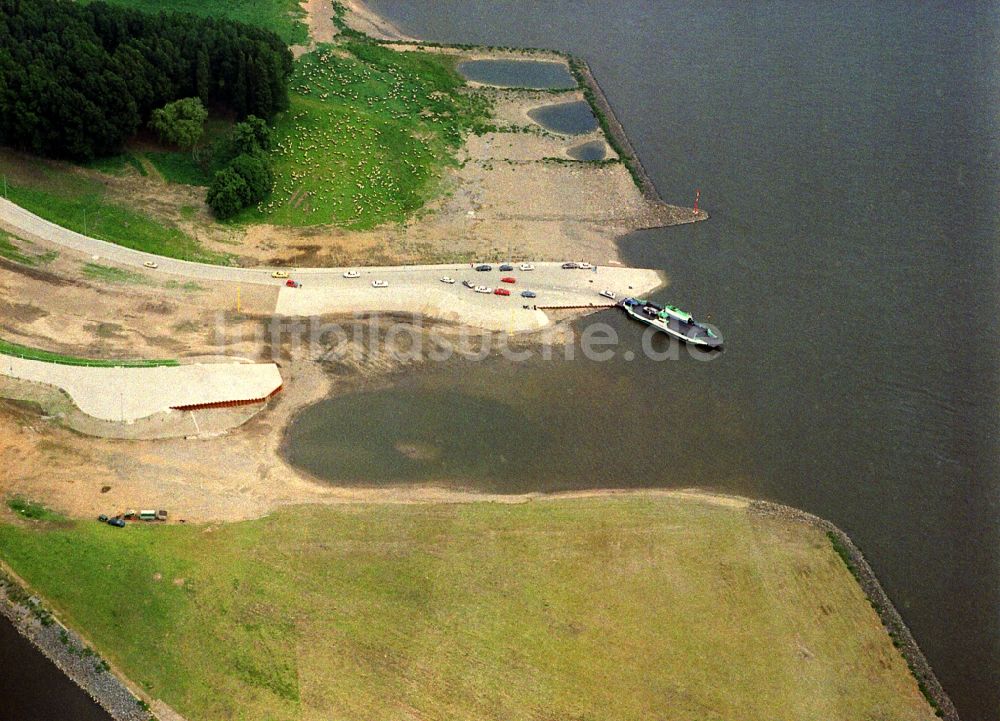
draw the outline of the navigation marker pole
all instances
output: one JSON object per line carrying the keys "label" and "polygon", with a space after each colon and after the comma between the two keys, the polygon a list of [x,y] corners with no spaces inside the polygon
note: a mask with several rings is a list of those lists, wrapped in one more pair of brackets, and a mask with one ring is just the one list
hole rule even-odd
{"label": "navigation marker pole", "polygon": [[696,189],[696,195],[694,204],[693,209],[694,214],[697,215],[699,214],[700,189]]}

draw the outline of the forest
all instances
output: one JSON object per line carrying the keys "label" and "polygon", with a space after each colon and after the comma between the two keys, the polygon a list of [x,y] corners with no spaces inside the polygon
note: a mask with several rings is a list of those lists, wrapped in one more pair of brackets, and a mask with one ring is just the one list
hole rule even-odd
{"label": "forest", "polygon": [[204,18],[184,13],[148,14],[99,2],[81,6],[69,0],[0,0],[0,143],[47,157],[87,160],[116,153],[128,139],[149,122],[153,111],[171,102],[190,97],[199,98],[206,107],[233,114],[238,120],[253,115],[267,120],[288,107],[288,79],[292,69],[292,55],[275,33],[223,18]]}

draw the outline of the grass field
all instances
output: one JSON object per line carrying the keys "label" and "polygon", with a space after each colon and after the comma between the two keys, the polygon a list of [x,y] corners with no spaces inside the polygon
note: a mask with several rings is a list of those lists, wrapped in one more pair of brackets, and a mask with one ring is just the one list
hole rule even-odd
{"label": "grass field", "polygon": [[138,158],[132,152],[124,152],[117,155],[96,159],[88,163],[84,163],[82,167],[117,176],[124,175],[129,167],[133,168],[142,175],[147,174]]}
{"label": "grass field", "polygon": [[127,207],[109,196],[107,186],[96,177],[88,175],[68,164],[37,160],[9,150],[0,150],[0,171],[6,180],[6,197],[13,202],[52,222],[75,231],[124,246],[165,256],[203,262],[226,263],[226,255],[208,251],[196,240],[169,223],[154,219],[138,210]]}
{"label": "grass field", "polygon": [[16,245],[7,233],[0,231],[0,257],[25,265],[34,267],[47,264],[53,261],[59,254],[55,251],[48,251],[40,253],[33,252],[23,247],[30,244],[25,241],[19,241]]}
{"label": "grass field", "polygon": [[130,284],[150,284],[150,281],[140,273],[113,266],[108,266],[91,262],[87,262],[82,267],[82,274],[90,279],[102,281],[109,283]]}
{"label": "grass field", "polygon": [[272,155],[276,179],[273,197],[239,217],[243,221],[260,221],[288,225],[333,224],[360,229],[403,220],[433,195],[442,167],[455,162],[451,154],[460,144],[464,133],[481,127],[489,111],[484,98],[460,92],[464,83],[454,70],[452,58],[422,53],[401,53],[370,43],[354,42],[335,46],[324,46],[298,60],[291,83],[291,109],[277,118],[274,130],[277,146]]}
{"label": "grass field", "polygon": [[820,530],[747,516],[744,510],[670,498],[607,498],[500,504],[309,507],[282,511],[258,521],[206,526],[132,524],[121,530],[93,522],[12,521],[0,525],[0,555],[73,626],[154,698],[161,698],[191,721],[233,719],[660,719],[791,720],[929,719],[934,717],[853,578]]}
{"label": "grass field", "polygon": [[[303,43],[307,40],[307,29],[302,20],[304,13],[296,0],[104,0],[110,4],[127,7],[146,12],[173,11],[189,12],[198,15],[216,17],[224,17],[272,30],[288,44]],[[94,0],[83,0],[88,3]]]}
{"label": "grass field", "polygon": [[173,366],[179,365],[176,360],[115,360],[87,359],[38,349],[13,343],[0,339],[0,355],[8,355],[33,360],[57,363],[67,365],[98,367],[140,367]]}
{"label": "grass field", "polygon": [[149,160],[166,181],[198,186],[208,186],[211,182],[214,171],[207,170],[194,160],[189,152],[155,151],[147,151],[142,154]]}

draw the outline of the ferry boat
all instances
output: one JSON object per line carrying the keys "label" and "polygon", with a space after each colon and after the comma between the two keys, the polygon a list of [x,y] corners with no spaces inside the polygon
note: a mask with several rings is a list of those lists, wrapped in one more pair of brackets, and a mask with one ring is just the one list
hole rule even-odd
{"label": "ferry boat", "polygon": [[617,303],[630,317],[687,343],[707,348],[722,348],[723,340],[708,327],[696,321],[691,314],[670,305],[660,306],[649,301],[628,297]]}

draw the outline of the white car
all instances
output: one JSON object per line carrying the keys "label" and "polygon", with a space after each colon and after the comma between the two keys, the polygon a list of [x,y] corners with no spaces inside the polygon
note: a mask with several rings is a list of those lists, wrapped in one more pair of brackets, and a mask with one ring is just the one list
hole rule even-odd
{"label": "white car", "polygon": [[474,290],[478,293],[489,294],[493,292],[492,288],[484,286],[477,286]]}
{"label": "white car", "polygon": [[360,277],[360,272],[355,270],[349,270],[343,273],[343,277],[346,278],[351,279]]}
{"label": "white car", "polygon": [[589,270],[594,268],[595,267],[591,264],[586,262],[579,262],[578,264],[578,268],[581,269]]}
{"label": "white car", "polygon": [[602,290],[599,295],[609,299],[614,300],[617,298],[616,293],[610,290]]}
{"label": "white car", "polygon": [[451,277],[445,276],[440,279],[441,282],[447,284],[453,284],[457,281],[455,279]]}
{"label": "white car", "polygon": [[519,265],[519,270],[524,271],[533,271],[536,267],[530,263],[523,263]]}
{"label": "white car", "polygon": [[388,282],[383,280],[375,280],[370,284],[375,288],[385,288],[389,286]]}
{"label": "white car", "polygon": [[156,269],[158,268],[158,264],[152,261],[145,261],[143,264],[144,267],[150,269]]}
{"label": "white car", "polygon": [[285,279],[289,278],[289,272],[276,270],[271,273],[271,277],[277,279]]}

